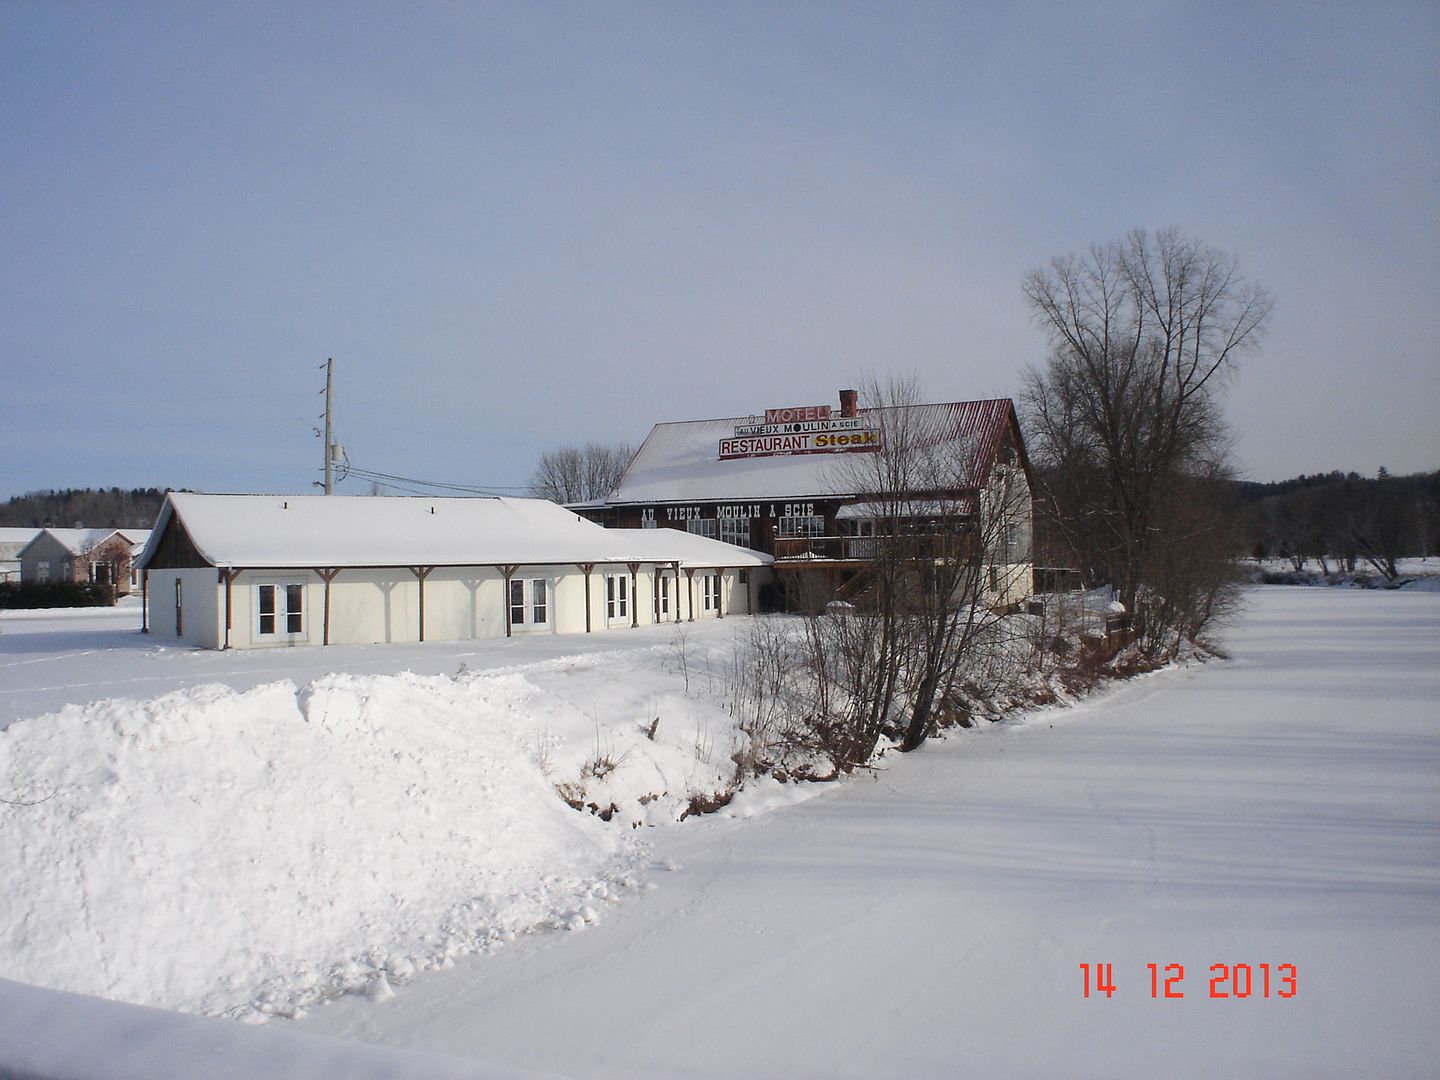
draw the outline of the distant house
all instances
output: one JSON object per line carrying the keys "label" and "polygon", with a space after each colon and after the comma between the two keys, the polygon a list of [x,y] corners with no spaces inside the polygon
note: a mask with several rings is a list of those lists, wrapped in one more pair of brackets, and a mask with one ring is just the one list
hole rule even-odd
{"label": "distant house", "polygon": [[607,530],[549,502],[526,499],[169,494],[140,560],[144,596],[144,628],[158,636],[212,648],[231,648],[477,639],[539,633],[578,633],[720,617],[754,610],[759,586],[772,560],[768,556],[704,537],[666,531]]}
{"label": "distant house", "polygon": [[21,574],[20,551],[30,543],[42,530],[36,528],[0,527],[0,582],[15,581],[20,580]]}
{"label": "distant house", "polygon": [[[841,390],[838,409],[822,405],[770,409],[748,417],[657,423],[631,460],[615,491],[602,501],[573,506],[576,512],[608,526],[679,530],[716,538],[771,554],[778,579],[798,592],[801,578],[841,598],[864,586],[867,563],[878,553],[876,529],[897,498],[904,500],[905,531],[917,535],[967,533],[984,542],[982,582],[987,602],[999,606],[1013,606],[1033,592],[1031,472],[1013,403],[1008,399],[905,405],[882,409],[860,408],[855,390]],[[888,437],[905,428],[923,428],[930,446],[947,461],[943,488],[882,492],[858,455],[880,454]],[[1004,506],[1003,528],[986,518]]]}
{"label": "distant house", "polygon": [[130,543],[130,552],[131,558],[128,590],[122,590],[132,593],[140,591],[140,578],[139,559],[147,543],[151,533],[150,529],[141,529],[123,528],[116,531]]}
{"label": "distant house", "polygon": [[64,581],[69,582],[90,582],[114,587],[118,596],[131,592],[135,537],[145,535],[145,530],[132,530],[69,528],[49,528],[40,530],[18,553],[22,582]]}

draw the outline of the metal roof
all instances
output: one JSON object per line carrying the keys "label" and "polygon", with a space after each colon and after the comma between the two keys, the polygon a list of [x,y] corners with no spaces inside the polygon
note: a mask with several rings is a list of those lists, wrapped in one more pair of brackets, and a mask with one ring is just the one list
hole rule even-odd
{"label": "metal roof", "polygon": [[[860,452],[816,453],[719,459],[719,441],[734,436],[736,426],[756,423],[756,417],[657,423],[635,455],[613,494],[605,501],[609,505],[716,502],[808,498],[854,498],[878,489],[869,473],[876,471],[874,460],[886,455]],[[927,450],[940,452],[948,488],[979,488],[985,483],[1015,412],[1010,398],[860,410],[860,417],[871,422],[889,442],[902,438],[924,444]]]}

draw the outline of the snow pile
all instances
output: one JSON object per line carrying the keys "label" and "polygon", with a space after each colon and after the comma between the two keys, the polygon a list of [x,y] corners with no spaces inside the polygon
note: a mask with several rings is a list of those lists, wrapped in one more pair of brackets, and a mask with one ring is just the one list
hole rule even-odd
{"label": "snow pile", "polygon": [[327,676],[301,689],[285,680],[241,692],[212,684],[145,701],[109,700],[18,723],[0,734],[0,971],[19,981],[155,1006],[241,1016],[294,1015],[316,1000],[352,991],[383,999],[414,974],[539,926],[583,928],[635,883],[640,851],[630,833],[566,808],[538,763],[530,708],[541,694],[519,674],[457,679],[404,674],[378,677]]}

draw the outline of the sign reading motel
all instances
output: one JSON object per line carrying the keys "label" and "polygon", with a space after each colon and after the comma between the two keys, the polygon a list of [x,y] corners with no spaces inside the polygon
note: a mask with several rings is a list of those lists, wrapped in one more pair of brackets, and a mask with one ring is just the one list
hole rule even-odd
{"label": "sign reading motel", "polygon": [[862,418],[851,416],[833,417],[829,405],[766,409],[763,423],[736,424],[733,437],[719,440],[719,459],[728,459],[798,454],[876,451],[882,446],[879,431],[865,427]]}

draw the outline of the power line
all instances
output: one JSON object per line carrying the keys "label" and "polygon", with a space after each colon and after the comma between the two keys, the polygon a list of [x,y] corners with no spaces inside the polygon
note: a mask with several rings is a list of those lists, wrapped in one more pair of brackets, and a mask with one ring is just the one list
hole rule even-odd
{"label": "power line", "polygon": [[[371,470],[351,465],[349,471],[351,477],[370,480],[386,486],[407,490],[403,485],[417,485],[424,488],[444,490],[482,496],[499,497],[505,492],[527,491],[525,487],[495,485],[487,487],[464,485],[438,481],[432,481]],[[426,494],[430,492],[418,491],[417,494]]]}

